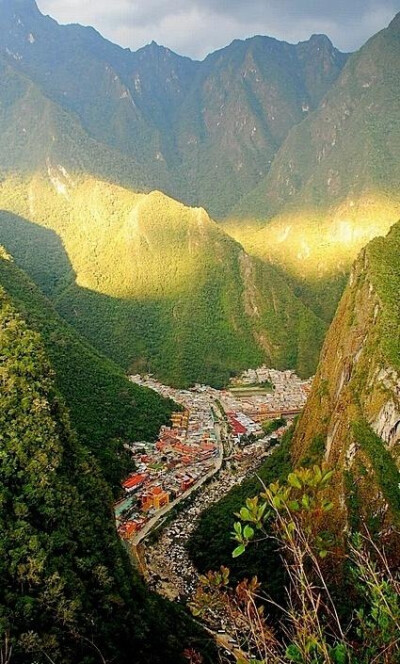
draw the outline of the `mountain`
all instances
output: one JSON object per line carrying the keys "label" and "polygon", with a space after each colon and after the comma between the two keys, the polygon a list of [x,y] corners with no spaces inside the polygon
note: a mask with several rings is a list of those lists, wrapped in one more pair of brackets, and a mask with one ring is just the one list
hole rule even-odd
{"label": "mountain", "polygon": [[400,174],[400,107],[399,103],[400,37],[400,19],[398,15],[387,28],[368,41],[366,45],[350,57],[341,73],[316,110],[301,123],[292,128],[276,156],[268,174],[253,191],[242,199],[231,215],[236,219],[231,232],[251,253],[268,260],[291,274],[306,302],[314,302],[314,310],[329,321],[335,309],[323,302],[323,293],[314,293],[315,282],[329,282],[333,294],[332,301],[336,304],[341,294],[342,275],[347,275],[358,252],[375,236],[386,233],[399,216],[400,204],[398,185]]}
{"label": "mountain", "polygon": [[0,335],[2,388],[0,398],[0,435],[1,439],[0,482],[0,599],[2,652],[15,663],[61,661],[69,664],[115,660],[122,664],[130,662],[176,663],[185,661],[181,654],[185,643],[196,642],[201,634],[171,605],[149,594],[133,571],[116,534],[109,490],[92,460],[72,429],[64,403],[57,391],[52,370],[39,335],[27,326],[2,288],[0,294]]}
{"label": "mountain", "polygon": [[303,465],[324,464],[335,471],[330,490],[334,505],[327,529],[341,537],[351,528],[355,533],[366,524],[373,536],[378,532],[385,542],[390,559],[398,562],[399,542],[394,533],[400,522],[400,492],[399,487],[400,451],[400,271],[398,258],[400,247],[400,221],[386,237],[376,238],[363,250],[352,268],[350,279],[324,343],[318,368],[306,406],[294,430],[287,432],[283,441],[254,476],[235,487],[217,503],[205,510],[188,542],[188,552],[202,574],[222,564],[228,566],[235,581],[255,574],[267,587],[273,598],[281,601],[284,581],[273,540],[262,541],[250,548],[243,558],[232,559],[232,531],[235,517],[247,498],[257,495],[261,489],[260,479],[265,486],[278,480],[285,481],[292,469]]}
{"label": "mountain", "polygon": [[282,368],[293,367],[302,375],[310,375],[315,368],[324,329],[324,324],[297,299],[286,283],[272,268],[250,257],[210,219],[203,209],[186,207],[158,192],[140,194],[100,181],[71,174],[61,164],[50,167],[47,176],[37,175],[29,179],[14,177],[4,179],[0,186],[0,207],[6,214],[0,215],[0,239],[19,266],[29,274],[53,302],[59,312],[83,336],[127,371],[150,370],[169,383],[187,385],[199,381],[222,386],[233,372],[266,361]]}
{"label": "mountain", "polygon": [[[104,150],[111,162],[114,154],[115,170],[109,168],[109,180],[144,191],[158,188],[188,204],[205,206],[212,216],[222,216],[265,175],[277,150],[291,128],[314,108],[341,71],[347,56],[337,51],[326,37],[315,35],[308,42],[292,45],[266,37],[257,37],[244,41],[238,40],[199,63],[180,56],[154,43],[136,52],[121,48],[105,40],[95,30],[77,25],[60,26],[52,18],[41,15],[35,3],[21,0],[4,0],[0,5],[0,53],[9,67],[26,77],[35,88],[62,113],[64,122],[80,124],[81,141],[92,141],[92,151]],[[87,172],[98,175],[100,159],[95,155],[84,161]],[[126,167],[120,168],[116,154],[120,155]],[[32,142],[32,132],[25,128]],[[60,140],[57,133],[53,131],[56,141]]]}
{"label": "mountain", "polygon": [[322,460],[335,470],[333,489],[335,504],[334,521],[338,529],[347,521],[355,528],[362,517],[371,529],[378,529],[381,535],[387,535],[400,521],[400,493],[399,486],[400,452],[400,272],[398,259],[400,247],[400,221],[392,229],[386,238],[376,238],[361,253],[351,271],[350,279],[324,344],[318,369],[306,407],[300,419],[292,444],[292,460],[295,465],[306,460]]}
{"label": "mountain", "polygon": [[134,159],[114,150],[90,137],[75,114],[67,111],[44,94],[37,85],[19,71],[6,59],[0,56],[0,144],[1,152],[0,167],[2,172],[11,173],[17,172],[24,173],[46,172],[51,164],[62,162],[68,169],[80,172],[90,172],[106,179],[116,179],[134,188],[142,189],[146,179],[141,168]]}
{"label": "mountain", "polygon": [[[60,217],[47,222],[44,200],[29,206],[5,202],[4,209],[57,231],[66,245],[65,237],[59,230],[61,215],[68,212],[61,200],[72,181],[91,178],[143,193],[159,189],[184,202],[205,207],[220,217],[264,176],[291,128],[314,109],[344,66],[347,56],[338,52],[324,35],[315,35],[308,41],[293,46],[264,36],[238,41],[197,63],[154,43],[134,53],[108,42],[94,30],[77,25],[63,26],[40,12],[34,1],[8,0],[0,3],[0,169],[6,179],[17,174],[26,182],[47,177],[58,191],[53,212]],[[141,269],[132,268],[121,234],[115,241],[125,258],[118,268],[108,254],[106,232],[101,240],[105,258],[93,273],[90,264],[95,248],[81,235],[79,252],[87,263],[76,267],[65,269],[69,286],[50,293],[60,313],[95,345],[127,370],[148,368],[179,385],[202,380],[222,385],[230,373],[265,360],[283,368],[290,365],[306,376],[314,371],[325,325],[296,298],[285,274],[261,265],[260,261],[240,258],[237,245],[224,239],[231,267],[213,283],[216,272],[221,270],[221,256],[208,258],[203,235],[203,253],[190,260],[186,300],[181,292],[179,305],[166,291],[160,266],[165,263],[171,270],[186,271],[188,248],[173,236],[180,233],[170,210],[166,232],[153,237],[150,260],[143,243],[136,246],[133,258]],[[56,257],[42,248],[42,259],[31,266],[34,281],[49,262],[50,280],[59,279],[66,258],[56,251]],[[7,247],[19,262],[23,244],[16,249],[7,235]],[[210,224],[208,236],[214,253],[216,228]],[[143,298],[144,279],[154,292]],[[221,313],[210,318],[207,311],[219,307]],[[101,205],[97,214],[108,214],[111,209]],[[27,199],[18,183],[16,197]],[[235,304],[234,288],[243,294]],[[214,349],[205,362],[206,347]],[[172,265],[175,259],[182,261],[182,267]]]}
{"label": "mountain", "polygon": [[228,214],[236,201],[267,173],[278,149],[292,127],[301,121],[317,104],[342,69],[347,57],[336,50],[327,37],[315,35],[307,42],[293,45],[270,38],[259,36],[243,41],[237,39],[229,46],[208,56],[199,71],[198,78],[180,109],[177,130],[177,146],[188,181],[181,193],[182,200],[192,203],[186,192],[194,190],[197,204],[205,206],[212,216],[219,218]]}
{"label": "mountain", "polygon": [[[113,489],[118,489],[121,480],[131,468],[131,461],[123,447],[123,443],[132,440],[154,440],[162,424],[167,423],[173,407],[172,403],[162,399],[153,391],[139,388],[128,381],[120,368],[98,352],[83,338],[78,335],[57,313],[50,302],[16,265],[10,257],[3,253],[0,259],[0,284],[31,328],[40,334],[48,357],[55,370],[55,383],[69,409],[71,421],[81,440],[96,458],[105,478]],[[59,241],[55,234],[32,225],[28,227],[21,220],[3,212],[0,216],[0,226],[13,234],[18,225],[25,235],[25,241],[37,251],[38,244],[46,249],[52,249]],[[48,235],[47,243],[41,240],[42,235]],[[39,264],[45,256],[39,253]]]}

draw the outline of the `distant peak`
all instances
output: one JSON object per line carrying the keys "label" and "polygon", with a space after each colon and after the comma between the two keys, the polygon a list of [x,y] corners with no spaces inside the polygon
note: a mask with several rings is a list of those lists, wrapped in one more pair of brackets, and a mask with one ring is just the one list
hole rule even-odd
{"label": "distant peak", "polygon": [[158,53],[161,51],[167,51],[169,50],[165,47],[160,45],[155,41],[154,40],[149,43],[139,49],[138,49],[137,53],[141,53],[145,52],[150,53]]}
{"label": "distant peak", "polygon": [[400,12],[398,13],[397,13],[389,25],[389,28],[399,31],[400,29]]}
{"label": "distant peak", "polygon": [[331,41],[327,35],[323,34],[314,34],[310,37],[309,42],[311,44],[316,44],[325,46],[332,47],[333,45]]}
{"label": "distant peak", "polygon": [[159,45],[155,40],[152,40],[147,46],[148,49],[157,50],[166,50],[164,46]]}

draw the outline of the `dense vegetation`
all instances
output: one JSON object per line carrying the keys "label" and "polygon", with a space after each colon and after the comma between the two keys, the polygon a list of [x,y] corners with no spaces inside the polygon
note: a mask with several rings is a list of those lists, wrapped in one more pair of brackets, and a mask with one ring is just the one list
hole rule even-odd
{"label": "dense vegetation", "polygon": [[[85,445],[92,451],[99,463],[105,477],[112,487],[118,487],[120,481],[131,467],[130,456],[124,451],[123,443],[133,440],[154,440],[162,423],[167,423],[174,404],[160,398],[154,391],[140,388],[129,382],[118,367],[99,353],[74,331],[56,312],[50,302],[14,263],[3,254],[0,263],[0,282],[32,329],[40,333],[48,356],[55,371],[55,382],[68,407],[73,425]],[[34,243],[34,237],[27,235],[26,240]],[[37,244],[33,243],[35,253]]]}
{"label": "dense vegetation", "polygon": [[30,330],[16,312],[3,290],[0,294],[0,336],[1,356],[0,435],[2,443],[0,462],[0,644],[2,660],[16,663],[57,661],[64,664],[91,663],[113,659],[119,662],[178,662],[187,638],[187,628],[178,611],[158,599],[149,596],[133,573],[116,535],[111,508],[111,495],[95,464],[71,428],[66,410],[56,390],[53,375],[38,334]]}
{"label": "dense vegetation", "polygon": [[[338,52],[325,36],[313,36],[309,41],[292,46],[263,36],[235,42],[198,64],[153,43],[135,54],[108,42],[92,29],[60,25],[40,13],[35,2],[10,2],[0,7],[5,28],[0,37],[0,143],[0,167],[6,172],[41,173],[51,182],[58,200],[50,201],[47,193],[36,188],[36,204],[19,188],[15,195],[26,200],[5,208],[56,230],[66,247],[79,284],[75,289],[71,273],[58,301],[59,311],[99,348],[126,369],[149,369],[178,385],[200,380],[222,385],[230,374],[265,359],[278,367],[293,367],[303,375],[313,373],[325,323],[331,322],[355,253],[372,237],[388,229],[400,209],[397,194],[398,105],[394,104],[398,88],[398,20],[350,58]],[[192,204],[201,204],[218,217],[229,214],[241,218],[224,226],[253,255],[275,268],[265,271],[259,262],[251,261],[250,289],[243,282],[244,265],[238,268],[236,251],[225,241],[227,263],[236,256],[228,272],[229,286],[220,274],[224,258],[194,251],[191,263],[172,266],[188,250],[177,236],[176,218],[158,238],[154,233],[165,211],[145,204],[153,226],[138,234],[132,217],[136,240],[120,225],[114,243],[95,230],[92,244],[85,252],[83,233],[71,248],[65,219],[71,216],[86,230],[81,218],[102,218],[115,231],[113,204],[95,203],[89,212],[91,196],[85,191],[86,202],[67,202],[75,182],[85,180],[87,173],[143,192],[158,188]],[[193,287],[178,294],[159,282],[171,280],[170,268],[178,270],[175,279]],[[207,313],[219,307],[221,320],[211,320]],[[195,241],[215,244],[214,232]],[[204,363],[204,348],[216,350]],[[149,281],[150,293],[143,296],[144,279]],[[179,328],[176,337],[169,330],[171,321]],[[179,217],[177,207],[166,215]],[[151,229],[151,245],[145,237]]]}
{"label": "dense vegetation", "polygon": [[[153,44],[135,54],[110,44],[91,29],[60,26],[40,13],[34,0],[0,0],[0,240],[15,257],[16,266],[2,250],[0,260],[0,343],[1,347],[0,470],[0,660],[7,661],[11,645],[16,664],[28,661],[90,664],[100,660],[178,663],[190,627],[178,611],[148,595],[132,571],[114,530],[110,491],[131,466],[122,444],[136,438],[153,439],[173,405],[129,383],[122,371],[152,371],[165,381],[182,387],[200,380],[220,387],[234,373],[263,362],[307,376],[314,371],[326,321],[331,321],[355,253],[371,238],[390,228],[399,214],[399,18],[347,61],[324,36],[293,46],[262,37],[237,42],[197,64]],[[234,512],[265,483],[284,478],[291,469],[292,458],[308,465],[325,457],[333,466],[331,532],[342,542],[348,525],[365,523],[399,551],[392,524],[399,524],[398,458],[398,371],[400,367],[399,263],[400,227],[395,225],[388,239],[378,238],[359,257],[327,340],[310,400],[292,441],[290,433],[258,473],[204,513],[187,547],[201,571],[229,563],[235,581],[256,573],[274,598],[281,600],[285,581],[273,540],[255,545],[249,557],[231,559]],[[387,621],[375,594],[364,625],[369,658],[378,634],[386,638]],[[157,187],[189,203],[205,205],[215,217],[234,216],[224,228],[217,226],[202,208],[189,209],[158,192],[137,194]],[[343,651],[322,651],[336,662],[343,662]],[[299,650],[290,650],[289,661],[298,661]],[[387,594],[398,611],[398,596]],[[225,232],[242,242],[247,252]]]}
{"label": "dense vegetation", "polygon": [[310,395],[293,439],[292,456],[296,464],[312,457],[323,459],[335,468],[332,495],[336,505],[334,522],[330,527],[342,531],[346,522],[355,523],[364,521],[372,531],[378,530],[395,549],[398,544],[393,539],[400,516],[398,473],[400,454],[399,441],[400,404],[398,391],[400,360],[400,311],[399,306],[400,274],[398,257],[400,249],[400,224],[398,221],[385,238],[376,238],[363,250],[352,268],[350,279],[324,343],[317,372]]}
{"label": "dense vegetation", "polygon": [[400,367],[400,335],[399,331],[400,309],[399,291],[400,287],[400,264],[398,259],[400,248],[400,221],[392,227],[386,238],[381,237],[376,239],[368,245],[367,252],[373,285],[382,304],[382,318],[380,322],[379,339],[382,353],[388,365],[399,371]]}
{"label": "dense vegetation", "polygon": [[[363,523],[360,531],[344,532],[345,551],[335,548],[335,535],[324,528],[324,519],[335,507],[326,495],[334,471],[315,465],[311,468],[300,467],[291,472],[283,482],[276,481],[264,487],[262,492],[242,505],[234,526],[235,549],[232,554],[233,558],[241,557],[255,542],[272,543],[278,548],[281,562],[286,572],[285,606],[263,593],[257,578],[245,579],[234,587],[231,583],[229,568],[223,566],[200,577],[197,592],[190,605],[193,613],[212,625],[216,615],[223,615],[230,634],[235,634],[240,652],[234,652],[238,664],[334,664],[369,664],[373,662],[396,664],[400,663],[400,580],[398,567],[391,562],[379,540],[375,541]],[[352,587],[347,600],[347,611],[343,616],[332,592],[332,568],[341,568],[344,564],[352,580]],[[275,614],[277,607],[282,612],[272,619],[268,609],[271,605]]]}
{"label": "dense vegetation", "polygon": [[281,418],[277,418],[273,420],[268,420],[262,423],[262,428],[265,435],[270,435],[281,427],[286,425],[287,423],[286,419],[282,417]]}
{"label": "dense vegetation", "polygon": [[[295,368],[302,377],[314,372],[325,325],[296,298],[284,279],[269,266],[248,257],[239,245],[226,235],[201,208],[188,208],[157,192],[145,196],[99,181],[66,174],[59,168],[52,171],[52,183],[40,175],[29,180],[13,178],[3,181],[0,188],[0,206],[17,214],[0,214],[0,239],[19,265],[34,279],[53,301],[58,311],[97,348],[130,372],[151,370],[164,381],[178,385],[187,385],[199,381],[222,386],[233,372],[266,362],[280,368]],[[28,219],[58,234],[28,223]]]}

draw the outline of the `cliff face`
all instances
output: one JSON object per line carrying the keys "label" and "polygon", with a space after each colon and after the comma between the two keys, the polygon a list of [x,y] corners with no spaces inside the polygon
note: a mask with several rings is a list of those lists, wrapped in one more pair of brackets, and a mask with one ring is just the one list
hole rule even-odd
{"label": "cliff face", "polygon": [[297,464],[307,461],[324,461],[336,470],[333,491],[337,506],[333,517],[337,524],[345,522],[356,527],[361,516],[371,528],[377,528],[382,532],[387,532],[400,520],[400,341],[400,270],[398,258],[400,247],[400,221],[392,229],[387,237],[374,239],[362,252],[353,266],[349,282],[325,341],[309,400],[297,428],[293,443],[293,460]]}

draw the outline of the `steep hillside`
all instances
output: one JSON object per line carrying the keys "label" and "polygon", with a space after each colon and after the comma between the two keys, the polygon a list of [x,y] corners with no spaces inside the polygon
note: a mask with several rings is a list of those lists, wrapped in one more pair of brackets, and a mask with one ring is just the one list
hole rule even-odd
{"label": "steep hillside", "polygon": [[[163,379],[181,386],[200,381],[221,385],[232,372],[265,361],[281,368],[291,366],[304,376],[313,372],[324,329],[323,325],[294,295],[284,280],[269,267],[248,257],[240,246],[232,240],[199,208],[188,208],[157,192],[147,195],[139,194],[92,179],[79,179],[59,167],[51,171],[50,178],[37,176],[28,181],[17,178],[2,181],[0,188],[0,207],[19,216],[13,220],[6,216],[1,225],[0,239],[20,266],[28,272],[54,301],[58,310],[84,336],[127,370],[152,370]],[[64,246],[54,243],[54,236],[38,232],[38,227],[30,225],[27,220],[56,231]],[[28,240],[35,235],[41,254]]]}
{"label": "steep hillside", "polygon": [[[9,295],[31,328],[41,334],[46,353],[56,372],[54,380],[69,409],[72,423],[82,441],[97,459],[105,477],[113,488],[118,488],[121,478],[126,475],[131,462],[123,447],[123,443],[130,440],[154,440],[162,423],[167,423],[173,404],[160,398],[152,391],[136,387],[127,380],[120,368],[99,353],[72,329],[56,312],[50,302],[4,252],[0,259],[0,283],[5,292]],[[36,251],[38,234],[30,233],[25,224],[25,239]],[[0,226],[4,229],[7,222],[14,227],[18,220],[0,213]],[[51,239],[46,248],[50,248],[53,234],[46,232]],[[39,254],[38,259],[44,258]]]}
{"label": "steep hillside", "polygon": [[111,496],[95,465],[71,429],[65,407],[56,390],[51,369],[38,334],[31,331],[19,316],[2,289],[0,295],[0,336],[2,388],[0,396],[0,554],[0,647],[5,660],[17,663],[57,661],[72,664],[79,662],[117,661],[122,664],[130,662],[175,663],[185,661],[180,655],[188,640],[187,623],[173,607],[149,595],[133,573],[116,534],[111,506]]}
{"label": "steep hillside", "polygon": [[[274,155],[291,128],[315,108],[343,67],[347,56],[337,51],[326,37],[315,35],[308,42],[292,45],[266,37],[237,41],[200,62],[194,62],[153,43],[135,53],[112,44],[100,36],[95,30],[77,25],[62,26],[40,13],[34,0],[3,0],[0,4],[0,53],[9,67],[25,75],[36,88],[63,111],[65,122],[80,122],[79,131],[116,158],[107,176],[121,184],[131,184],[141,191],[157,188],[189,204],[205,206],[213,217],[226,214],[242,195],[253,189],[268,171]],[[98,174],[98,162],[89,163],[85,163],[87,172]],[[125,167],[118,164],[118,153]],[[64,139],[53,132],[58,141]]]}
{"label": "steep hillside", "polygon": [[260,478],[265,484],[285,479],[292,468],[321,462],[335,470],[331,490],[335,508],[330,514],[330,529],[341,536],[349,527],[355,530],[361,528],[361,518],[372,533],[379,532],[386,540],[389,552],[398,558],[399,540],[390,550],[388,534],[400,524],[400,492],[399,483],[400,461],[400,275],[399,259],[400,243],[400,221],[393,228],[387,237],[374,239],[360,255],[353,267],[349,282],[325,341],[318,369],[307,404],[294,431],[288,433],[280,446],[253,477],[233,489],[223,498],[204,512],[188,543],[189,553],[201,573],[224,564],[231,568],[233,577],[237,579],[254,574],[268,583],[268,590],[278,597],[282,590],[283,578],[272,540],[264,541],[249,549],[244,558],[232,559],[232,532],[235,515],[248,498],[260,492]]}
{"label": "steep hillside", "polygon": [[196,204],[204,205],[217,219],[227,214],[239,198],[253,187],[268,171],[276,152],[292,127],[302,121],[317,104],[343,67],[347,57],[337,51],[327,37],[314,35],[308,42],[293,45],[270,38],[258,36],[244,41],[236,40],[229,46],[208,56],[199,71],[198,78],[181,107],[177,119],[177,144],[186,176],[186,183],[180,194],[185,201],[192,202],[194,198],[188,198],[187,191],[194,192]]}
{"label": "steep hillside", "polygon": [[[332,280],[338,275],[348,273],[352,262],[362,247],[375,236],[386,232],[399,217],[400,203],[398,184],[400,176],[400,106],[399,102],[400,40],[400,14],[388,27],[370,40],[360,51],[349,58],[341,74],[328,92],[317,110],[291,130],[276,157],[266,178],[239,205],[232,214],[241,220],[233,223],[232,233],[250,251],[279,265],[293,275],[307,295],[316,280]],[[319,303],[318,311],[323,314],[323,303]]]}
{"label": "steep hillside", "polygon": [[67,111],[43,93],[39,87],[17,69],[16,63],[13,59],[0,56],[0,168],[2,172],[33,173],[37,171],[46,173],[61,161],[70,170],[93,173],[104,178],[118,181],[134,188],[145,189],[145,182],[151,183],[151,178],[144,174],[143,169],[133,157],[124,155],[90,137],[82,126],[77,115]]}
{"label": "steep hillside", "polygon": [[384,533],[400,521],[400,497],[399,480],[400,458],[400,274],[398,257],[400,248],[400,223],[397,223],[386,238],[378,238],[371,242],[358,258],[351,272],[350,280],[324,344],[318,369],[310,397],[295,433],[292,450],[293,461],[296,465],[305,459],[323,459],[335,469],[336,524],[347,518],[353,525],[363,515],[371,528],[377,527]]}

